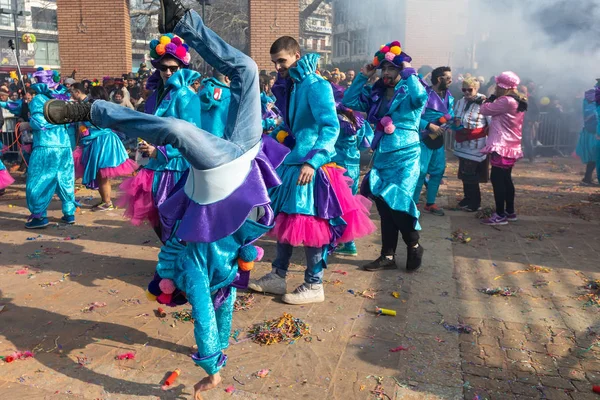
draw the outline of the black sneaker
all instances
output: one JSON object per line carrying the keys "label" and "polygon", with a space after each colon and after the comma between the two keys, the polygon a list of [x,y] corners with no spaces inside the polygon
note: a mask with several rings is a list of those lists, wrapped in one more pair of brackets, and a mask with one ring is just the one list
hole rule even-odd
{"label": "black sneaker", "polygon": [[459,200],[458,207],[461,208],[462,208],[468,205],[468,200],[465,198],[463,198],[460,202]]}
{"label": "black sneaker", "polygon": [[415,271],[421,267],[423,254],[425,249],[420,245],[416,248],[411,246],[407,247],[407,256],[406,269],[410,272]]}
{"label": "black sneaker", "polygon": [[375,271],[393,269],[397,269],[396,263],[394,258],[390,260],[385,256],[381,256],[374,261],[363,266],[363,269],[367,271]]}
{"label": "black sneaker", "polygon": [[92,105],[86,102],[68,102],[60,100],[52,99],[44,103],[44,116],[47,121],[53,124],[58,125],[71,124],[69,123],[78,122],[91,121],[91,109]]}
{"label": "black sneaker", "polygon": [[160,0],[160,6],[158,20],[158,28],[159,32],[163,34],[172,32],[175,28],[177,24],[185,14],[187,10],[182,4],[179,0]]}
{"label": "black sneaker", "polygon": [[481,207],[477,207],[465,206],[460,208],[462,209],[460,210],[467,212],[476,212],[481,210]]}

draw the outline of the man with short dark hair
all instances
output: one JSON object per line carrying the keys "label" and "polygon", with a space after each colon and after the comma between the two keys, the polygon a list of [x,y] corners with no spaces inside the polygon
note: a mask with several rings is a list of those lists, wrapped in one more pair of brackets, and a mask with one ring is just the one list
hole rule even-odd
{"label": "man with short dark hair", "polygon": [[448,90],[452,82],[451,67],[443,66],[433,70],[431,74],[432,87],[427,87],[428,100],[421,118],[420,126],[421,138],[420,173],[413,199],[418,205],[421,192],[427,174],[429,174],[426,205],[423,210],[437,216],[444,216],[444,211],[435,204],[440,184],[444,174],[446,165],[444,141],[444,136],[450,129],[454,116],[454,99]]}

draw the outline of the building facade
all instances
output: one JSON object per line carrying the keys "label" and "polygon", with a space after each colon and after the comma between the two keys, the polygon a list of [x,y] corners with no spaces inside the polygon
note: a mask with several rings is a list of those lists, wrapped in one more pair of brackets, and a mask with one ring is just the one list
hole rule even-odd
{"label": "building facade", "polygon": [[[321,57],[319,61],[319,66],[323,67],[332,63],[332,41],[333,19],[333,12],[332,5],[328,2],[324,2],[307,18],[300,21],[300,30],[299,43],[303,53],[318,53]],[[312,0],[300,0],[300,9],[302,10],[312,2]]]}

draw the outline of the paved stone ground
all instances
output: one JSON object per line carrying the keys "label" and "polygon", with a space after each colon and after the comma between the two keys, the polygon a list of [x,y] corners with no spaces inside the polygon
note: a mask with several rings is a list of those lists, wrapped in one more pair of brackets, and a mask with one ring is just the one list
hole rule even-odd
{"label": "paved stone ground", "polygon": [[[359,258],[331,257],[328,272],[325,303],[301,307],[287,306],[274,297],[257,295],[253,309],[234,313],[233,330],[241,331],[228,350],[229,362],[223,373],[225,385],[204,395],[205,399],[245,398],[250,399],[554,399],[595,399],[590,386],[600,384],[599,307],[585,306],[586,279],[599,279],[600,207],[586,199],[598,189],[577,189],[577,164],[549,172],[566,161],[561,159],[517,166],[517,201],[526,205],[521,221],[497,229],[481,226],[474,215],[450,210],[445,217],[423,216],[423,243],[427,250],[424,267],[414,275],[403,272],[404,250],[398,253],[399,270],[376,273],[361,272],[358,266],[378,255],[379,235],[359,241]],[[146,300],[143,291],[152,274],[159,244],[149,228],[133,228],[116,212],[92,213],[84,207],[75,226],[57,225],[36,233],[21,228],[26,215],[21,184],[0,199],[0,306],[0,355],[8,355],[15,350],[35,350],[35,358],[0,364],[0,398],[15,399],[176,399],[191,398],[192,386],[204,373],[189,360],[189,347],[194,344],[192,324],[154,316],[155,305]],[[312,340],[262,347],[245,339],[247,328],[258,322],[280,316],[286,311],[310,324]],[[457,190],[451,163],[439,203],[452,206]],[[182,368],[182,374],[173,391],[163,392],[158,385],[173,368]],[[515,297],[489,296],[478,291],[487,287],[511,287]],[[296,252],[290,286],[302,282],[302,253]],[[265,239],[266,259],[257,266],[257,274],[265,273],[274,254],[274,243]],[[472,240],[466,244],[448,241],[457,228],[468,232]],[[452,332],[443,327],[461,323],[473,328],[471,335]],[[374,306],[398,310],[397,317],[375,316]],[[115,355],[130,351],[136,352],[136,360],[115,361]],[[549,272],[523,272],[530,264],[550,268]],[[347,290],[376,292],[374,299],[351,294]],[[564,204],[577,204],[584,212],[565,212]],[[108,304],[89,312],[81,311],[95,301]],[[59,204],[54,202],[51,217],[60,218]],[[256,378],[256,371],[270,369],[267,378]],[[76,195],[86,198],[94,193],[83,190]],[[544,186],[526,181],[534,175]],[[230,385],[236,389],[230,395],[223,390]],[[15,273],[26,266],[30,269],[24,274]],[[408,350],[389,352],[401,345]]]}

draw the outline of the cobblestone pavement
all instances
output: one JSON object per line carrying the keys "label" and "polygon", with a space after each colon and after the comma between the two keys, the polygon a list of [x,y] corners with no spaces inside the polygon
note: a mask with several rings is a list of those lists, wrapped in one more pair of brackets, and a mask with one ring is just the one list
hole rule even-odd
{"label": "cobblestone pavement", "polygon": [[[585,203],[586,220],[578,215],[525,212],[520,221],[497,229],[482,226],[474,215],[449,210],[445,217],[422,216],[423,244],[426,250],[424,268],[410,275],[403,270],[405,251],[398,251],[398,270],[368,273],[358,267],[378,255],[379,235],[359,241],[359,257],[332,257],[326,275],[326,302],[302,307],[284,305],[276,297],[256,295],[251,309],[234,313],[233,333],[222,387],[207,393],[205,399],[491,399],[597,399],[590,387],[600,383],[600,318],[591,290],[584,288],[588,280],[600,279],[598,245],[600,238],[599,205]],[[0,355],[6,356],[17,350],[34,350],[35,358],[0,364],[0,399],[159,399],[191,398],[193,384],[204,375],[188,358],[194,341],[191,323],[155,316],[156,306],[145,299],[144,288],[152,275],[159,244],[150,228],[134,228],[121,218],[119,210],[92,214],[84,203],[76,226],[57,225],[41,231],[25,231],[21,226],[27,215],[21,185],[9,190],[0,200],[0,307]],[[287,311],[311,326],[311,339],[262,347],[245,338],[251,325],[280,316]],[[536,196],[534,188],[523,189],[518,182],[529,174],[542,173],[550,164],[518,165],[517,196]],[[176,367],[183,370],[175,388],[167,393],[159,389],[160,382]],[[439,203],[452,206],[456,197],[455,180],[450,174]],[[289,285],[293,287],[302,281],[303,254],[296,252]],[[257,276],[269,270],[269,261],[274,255],[274,242],[265,239],[266,259],[257,266]],[[571,175],[545,177],[548,186],[554,180],[562,185],[574,184],[581,178],[571,171]],[[593,193],[572,192],[558,191],[562,202],[578,202]],[[375,316],[375,306],[397,310],[397,317]],[[452,234],[460,229],[472,239],[467,243],[452,242]],[[479,291],[486,288],[500,288],[514,296],[488,295]],[[93,193],[83,190],[76,194],[88,205],[94,204]],[[115,356],[132,350],[135,360],[115,360]],[[57,202],[50,213],[56,223],[61,213]],[[257,378],[258,370],[271,370],[265,378]],[[88,311],[93,302],[107,305]],[[457,327],[472,331],[468,333],[453,332]],[[551,206],[544,193],[544,208]]]}

